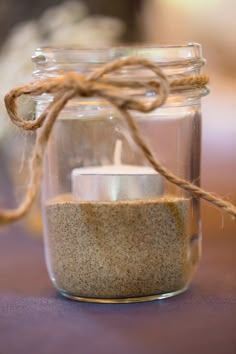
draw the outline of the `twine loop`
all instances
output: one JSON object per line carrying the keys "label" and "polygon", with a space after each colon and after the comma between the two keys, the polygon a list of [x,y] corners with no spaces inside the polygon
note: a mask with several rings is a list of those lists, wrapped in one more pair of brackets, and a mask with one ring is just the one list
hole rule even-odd
{"label": "twine loop", "polygon": [[[60,76],[41,79],[35,81],[27,85],[17,87],[10,91],[5,97],[5,104],[10,118],[15,125],[21,129],[28,131],[38,130],[32,157],[30,163],[30,178],[27,192],[25,197],[17,209],[9,210],[0,210],[0,224],[6,224],[17,220],[23,217],[29,210],[34,200],[40,185],[43,171],[43,160],[47,144],[56,119],[69,100],[78,96],[83,97],[98,97],[107,101],[119,111],[121,115],[126,121],[129,129],[134,141],[142,151],[146,158],[155,170],[170,182],[191,193],[197,198],[201,198],[222,209],[235,218],[236,216],[236,207],[229,202],[204,190],[190,182],[178,177],[164,167],[154,156],[142,135],[137,124],[130,112],[132,110],[144,113],[148,113],[164,104],[171,90],[180,89],[186,89],[192,87],[204,88],[208,82],[208,76],[202,75],[184,77],[179,79],[169,80],[158,65],[148,60],[138,57],[128,57],[115,60],[102,66],[102,67],[87,75],[70,72]],[[23,95],[38,96],[42,94],[49,94],[54,96],[53,100],[39,117],[34,120],[27,121],[19,115],[16,102],[19,97]],[[120,80],[118,75],[114,76],[115,72],[124,70],[130,66],[141,69],[149,69],[154,75],[151,80]],[[155,93],[154,99],[139,99],[135,93],[141,90]],[[126,93],[132,90],[132,95]]]}

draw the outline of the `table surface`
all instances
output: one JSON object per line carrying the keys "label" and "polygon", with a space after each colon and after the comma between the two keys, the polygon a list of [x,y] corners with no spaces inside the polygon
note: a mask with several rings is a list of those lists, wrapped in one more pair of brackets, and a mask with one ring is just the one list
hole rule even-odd
{"label": "table surface", "polygon": [[202,261],[191,288],[185,293],[173,298],[147,303],[116,305],[79,303],[62,298],[53,288],[49,280],[45,266],[42,241],[30,238],[17,225],[0,232],[0,354],[24,354],[28,353],[41,354],[67,353],[74,354],[157,354],[199,353],[204,354],[236,354],[236,234],[232,232],[227,234],[220,232],[212,237],[205,237]]}

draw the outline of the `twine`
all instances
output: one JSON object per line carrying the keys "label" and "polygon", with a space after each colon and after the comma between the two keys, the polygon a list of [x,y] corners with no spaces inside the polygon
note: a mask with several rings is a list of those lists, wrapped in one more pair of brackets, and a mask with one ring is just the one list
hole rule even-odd
{"label": "twine", "polygon": [[[58,116],[69,100],[78,96],[83,97],[91,97],[95,96],[106,100],[118,110],[127,123],[130,131],[134,140],[154,169],[167,180],[185,190],[192,193],[195,197],[205,199],[210,203],[222,209],[231,216],[236,217],[236,207],[222,198],[204,190],[190,182],[178,177],[164,167],[154,156],[152,152],[146,143],[134,119],[129,111],[132,110],[144,113],[148,113],[164,104],[168,96],[171,89],[183,89],[195,87],[204,88],[208,81],[208,77],[204,75],[192,76],[169,81],[162,71],[159,66],[146,59],[134,57],[128,57],[115,60],[107,64],[88,75],[83,75],[73,72],[67,73],[61,76],[45,78],[26,85],[15,88],[8,93],[5,98],[5,104],[10,118],[15,125],[24,130],[29,131],[37,130],[39,128],[30,164],[30,179],[27,191],[25,197],[21,203],[16,209],[0,210],[0,224],[7,224],[15,221],[23,217],[29,210],[34,200],[40,185],[43,172],[43,160],[47,144],[55,122]],[[23,95],[38,96],[45,93],[54,95],[54,99],[37,119],[28,121],[18,115],[16,100]],[[118,70],[128,66],[138,66],[142,69],[146,68],[152,71],[155,75],[155,80],[146,81],[140,80],[116,81],[108,76]],[[134,95],[130,96],[124,93],[124,87],[129,89],[142,88],[148,91],[152,91],[156,93],[156,98],[152,101],[146,99],[138,100]]]}

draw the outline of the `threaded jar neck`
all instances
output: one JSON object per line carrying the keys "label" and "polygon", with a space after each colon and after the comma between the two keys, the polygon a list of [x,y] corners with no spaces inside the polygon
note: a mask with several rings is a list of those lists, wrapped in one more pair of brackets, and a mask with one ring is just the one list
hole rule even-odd
{"label": "threaded jar neck", "polygon": [[[161,67],[164,73],[170,80],[199,75],[206,60],[202,56],[202,52],[201,45],[194,43],[189,43],[185,45],[165,46],[137,46],[97,49],[64,48],[46,47],[37,49],[32,57],[35,67],[33,74],[34,78],[44,78],[56,76],[72,71],[83,74],[89,74],[106,63],[116,59],[130,56],[134,56],[144,58],[154,62]],[[192,104],[208,93],[208,88],[190,87],[189,89],[172,92],[166,102],[166,105]],[[154,78],[154,73],[147,69],[132,67],[123,68],[112,74],[112,78],[120,80],[136,79],[147,80]],[[82,99],[78,98],[67,105],[66,109],[74,109],[74,105],[80,103],[91,103],[98,100],[90,99]],[[36,101],[40,100],[41,109],[52,97],[45,95],[44,97],[36,98]]]}

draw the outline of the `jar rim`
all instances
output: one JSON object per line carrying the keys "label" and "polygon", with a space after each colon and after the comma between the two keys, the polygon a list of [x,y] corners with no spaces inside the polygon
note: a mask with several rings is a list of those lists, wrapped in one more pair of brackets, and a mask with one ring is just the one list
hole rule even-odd
{"label": "jar rim", "polygon": [[66,47],[41,47],[36,49],[32,57],[32,61],[36,64],[40,64],[52,62],[60,64],[65,63],[77,63],[75,62],[84,63],[102,63],[127,56],[135,56],[144,57],[160,64],[169,64],[180,63],[187,60],[193,62],[202,62],[202,49],[200,44],[192,42],[178,45],[143,45],[125,46],[106,48],[92,48]]}
{"label": "jar rim", "polygon": [[[157,64],[163,71],[168,78],[176,79],[191,75],[194,76],[199,74],[203,65],[205,64],[205,60],[202,56],[202,48],[200,44],[196,43],[187,43],[179,45],[145,45],[125,46],[106,48],[90,48],[68,47],[43,47],[36,49],[32,59],[35,65],[35,69],[32,74],[36,78],[43,78],[57,76],[72,71],[83,74],[89,74],[104,64],[116,59],[133,56],[147,59]],[[113,74],[113,79],[123,80],[128,78],[139,77],[147,79],[153,78],[153,73],[146,69],[141,70],[134,66],[133,68],[123,69]],[[203,96],[209,92],[207,87],[196,87],[186,88],[182,90],[173,91],[172,94],[185,95],[190,99]]]}

